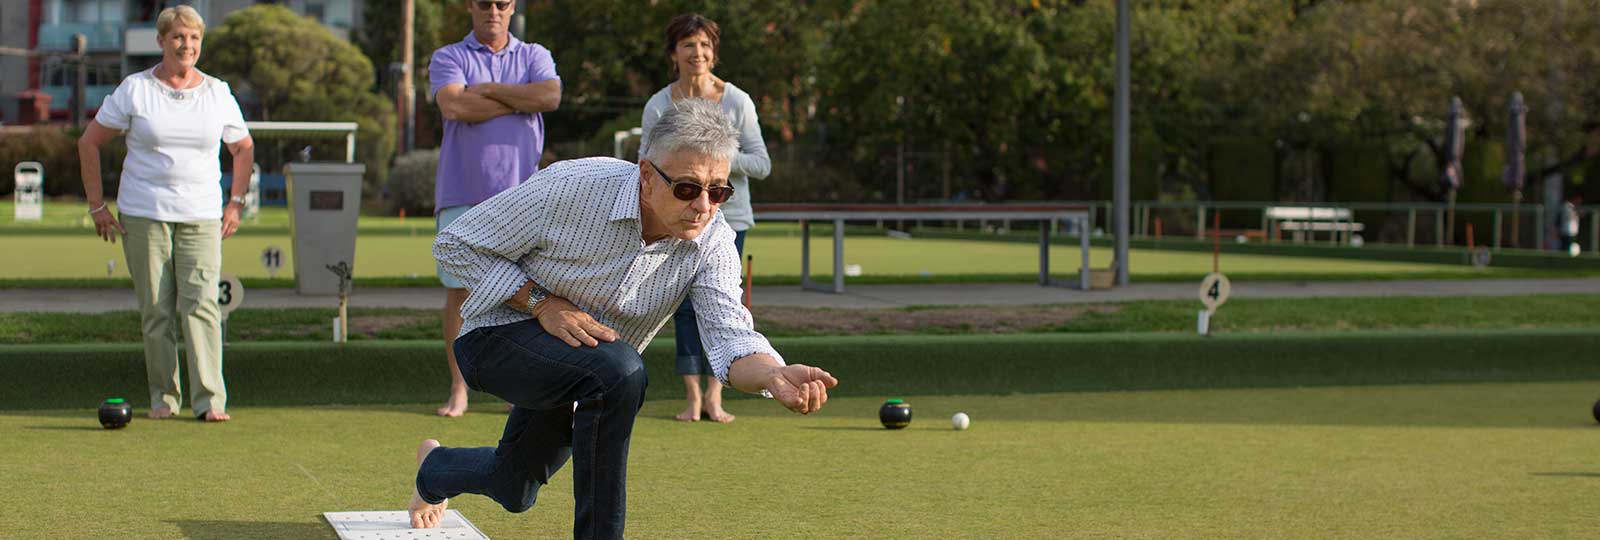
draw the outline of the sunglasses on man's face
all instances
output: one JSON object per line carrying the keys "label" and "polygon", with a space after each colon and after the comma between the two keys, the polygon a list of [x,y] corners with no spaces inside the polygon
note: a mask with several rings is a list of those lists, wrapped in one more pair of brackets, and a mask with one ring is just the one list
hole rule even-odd
{"label": "sunglasses on man's face", "polygon": [[515,4],[511,1],[501,1],[479,0],[474,3],[480,11],[492,11],[490,10],[507,11]]}
{"label": "sunglasses on man's face", "polygon": [[675,198],[685,201],[692,201],[698,198],[702,191],[706,191],[712,204],[722,204],[733,195],[735,189],[730,186],[722,186],[706,187],[694,182],[684,181],[676,181],[664,173],[654,162],[650,162],[651,166],[662,180],[670,185]]}

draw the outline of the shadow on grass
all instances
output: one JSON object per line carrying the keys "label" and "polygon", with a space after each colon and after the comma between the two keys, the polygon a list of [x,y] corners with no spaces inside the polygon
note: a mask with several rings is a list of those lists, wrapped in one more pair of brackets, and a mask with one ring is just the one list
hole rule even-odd
{"label": "shadow on grass", "polygon": [[183,537],[194,540],[227,540],[243,538],[274,539],[314,539],[319,538],[336,539],[337,535],[327,523],[241,521],[204,520],[169,520],[183,531]]}
{"label": "shadow on grass", "polygon": [[814,430],[835,431],[891,431],[881,427],[866,427],[844,426],[805,426],[800,429]]}
{"label": "shadow on grass", "polygon": [[24,429],[37,430],[62,431],[111,431],[99,426],[61,426],[39,425],[33,426],[24,426]]}
{"label": "shadow on grass", "polygon": [[1587,478],[1600,478],[1600,472],[1535,472],[1530,474],[1530,476],[1547,477],[1564,477]]}

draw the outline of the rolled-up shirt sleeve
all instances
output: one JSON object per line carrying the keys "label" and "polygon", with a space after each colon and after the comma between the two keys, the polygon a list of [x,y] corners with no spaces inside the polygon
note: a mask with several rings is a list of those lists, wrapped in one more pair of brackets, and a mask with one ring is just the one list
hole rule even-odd
{"label": "rolled-up shirt sleeve", "polygon": [[732,230],[725,230],[726,234],[718,235],[722,241],[703,247],[711,250],[706,263],[699,271],[690,287],[689,298],[693,303],[705,351],[715,376],[725,384],[729,384],[728,371],[733,361],[757,353],[766,353],[784,365],[784,359],[771,345],[765,336],[755,330],[752,315],[741,303],[741,269],[739,255],[732,241]]}
{"label": "rolled-up shirt sleeve", "polygon": [[468,319],[488,312],[512,297],[529,279],[517,262],[536,251],[545,239],[545,211],[547,184],[542,182],[525,182],[517,187],[503,192],[485,201],[463,215],[438,234],[433,245],[433,252],[444,271],[462,282],[470,293],[462,308],[462,318]]}

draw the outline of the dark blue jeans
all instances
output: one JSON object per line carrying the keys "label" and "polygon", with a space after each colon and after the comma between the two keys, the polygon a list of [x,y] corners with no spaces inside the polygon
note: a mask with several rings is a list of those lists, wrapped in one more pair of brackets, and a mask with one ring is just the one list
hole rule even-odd
{"label": "dark blue jeans", "polygon": [[420,497],[433,504],[466,492],[488,496],[511,512],[524,512],[534,505],[539,489],[571,458],[574,463],[575,539],[622,539],[625,522],[626,471],[631,431],[648,382],[640,355],[623,341],[574,348],[547,334],[535,319],[501,326],[479,328],[457,339],[454,345],[459,368],[469,388],[498,396],[514,404],[497,447],[434,449],[420,466],[415,483]]}
{"label": "dark blue jeans", "polygon": [[[713,375],[705,353],[692,302],[686,297],[674,313],[673,318],[675,341],[675,348],[679,375]],[[746,237],[746,231],[736,231],[735,242],[736,250],[742,256],[744,242]]]}

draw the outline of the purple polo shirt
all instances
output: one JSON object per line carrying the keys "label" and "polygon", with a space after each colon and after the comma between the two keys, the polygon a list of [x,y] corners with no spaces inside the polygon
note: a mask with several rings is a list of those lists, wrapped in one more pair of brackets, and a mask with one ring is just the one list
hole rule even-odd
{"label": "purple polo shirt", "polygon": [[[536,172],[544,143],[544,123],[540,113],[512,113],[474,124],[446,119],[436,178],[436,211],[450,207],[476,204],[521,183]],[[523,42],[511,35],[508,45],[498,52],[493,51],[469,33],[461,42],[444,46],[434,52],[429,69],[430,93],[434,95],[445,85],[462,84],[468,87],[484,83],[522,84],[559,79],[551,53],[541,45]]]}

